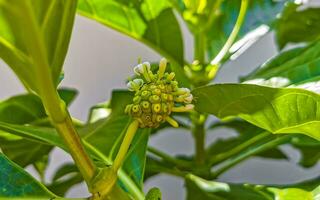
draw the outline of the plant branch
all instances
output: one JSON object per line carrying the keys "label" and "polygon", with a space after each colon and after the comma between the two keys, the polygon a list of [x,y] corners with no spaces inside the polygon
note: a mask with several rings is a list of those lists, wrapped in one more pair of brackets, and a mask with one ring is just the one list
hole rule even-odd
{"label": "plant branch", "polygon": [[249,147],[253,144],[257,142],[267,138],[267,137],[271,135],[272,134],[268,132],[264,132],[260,134],[259,134],[243,143],[238,146],[235,147],[229,151],[218,154],[209,161],[210,163],[210,165],[214,165],[225,160],[230,157],[235,155]]}
{"label": "plant branch", "polygon": [[[144,195],[138,187],[122,169],[120,168],[118,171],[118,176],[121,181],[132,196],[137,200],[143,200],[145,199]],[[89,143],[84,140],[84,144],[88,150],[89,150],[108,165],[112,165],[112,160],[107,157],[93,146]]]}
{"label": "plant branch", "polygon": [[223,163],[223,164],[218,170],[213,173],[212,174],[210,178],[213,179],[217,177],[240,162],[250,157],[251,156],[269,149],[275,146],[282,144],[291,138],[291,136],[289,135],[283,135],[285,136],[280,136],[277,138],[266,143],[262,144],[258,144],[254,147],[253,147],[242,153],[238,156],[231,158],[230,158]]}
{"label": "plant branch", "polygon": [[212,7],[210,14],[208,18],[208,21],[204,28],[204,32],[205,31],[207,32],[210,28],[214,22],[216,18],[217,14],[217,11],[224,0],[216,0]]}
{"label": "plant branch", "polygon": [[175,168],[171,169],[169,168],[163,167],[156,165],[157,166],[153,165],[149,165],[148,168],[148,170],[152,171],[157,172],[163,173],[175,176],[183,178],[185,178],[185,177],[188,173],[183,172]]}
{"label": "plant branch", "polygon": [[177,159],[163,152],[159,151],[159,150],[149,146],[148,149],[149,152],[161,158],[166,161],[176,165],[179,167],[188,168],[190,168],[192,164],[190,162],[182,160]]}
{"label": "plant branch", "polygon": [[194,36],[194,60],[198,60],[200,64],[204,64],[206,59],[205,59],[206,41],[206,37],[204,33],[205,32],[196,32]]}
{"label": "plant branch", "polygon": [[[242,0],[241,2],[241,6],[239,14],[237,20],[229,37],[223,47],[217,55],[210,63],[213,66],[219,65],[220,63],[227,53],[232,45],[235,41],[242,25],[246,14],[249,1],[250,0]],[[214,77],[216,69],[215,71],[214,66],[213,69],[209,72],[208,76],[211,80]]]}
{"label": "plant branch", "polygon": [[192,132],[195,139],[195,145],[196,149],[195,158],[197,164],[200,165],[204,164],[205,160],[205,127],[204,127],[206,120],[206,116],[200,114],[195,112],[195,113],[191,114],[193,115],[192,118],[193,123]]}

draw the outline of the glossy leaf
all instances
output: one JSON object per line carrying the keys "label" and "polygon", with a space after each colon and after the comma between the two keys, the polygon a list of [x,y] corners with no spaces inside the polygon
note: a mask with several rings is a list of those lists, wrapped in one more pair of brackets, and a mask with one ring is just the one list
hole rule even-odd
{"label": "glossy leaf", "polygon": [[8,159],[4,154],[0,153],[0,183],[1,187],[0,192],[0,199],[4,199],[15,198],[23,200],[24,199],[49,199],[57,197],[47,190],[44,186],[39,183],[30,175],[17,165]]}
{"label": "glossy leaf", "polygon": [[301,133],[320,140],[320,135],[318,130],[320,129],[320,117],[319,112],[315,112],[319,109],[320,96],[312,92],[300,89],[286,88],[271,88],[257,85],[237,84],[218,84],[198,88],[192,91],[196,99],[195,104],[196,111],[198,111],[212,114],[222,119],[228,117],[237,116],[249,122],[274,134],[293,133]]}
{"label": "glossy leaf", "polygon": [[[5,0],[0,3],[0,22],[1,26],[0,37],[0,47],[1,57],[12,69],[19,77],[23,84],[28,88],[37,91],[38,87],[35,82],[35,72],[34,63],[35,59],[39,59],[39,55],[35,55],[31,48],[32,44],[40,44],[44,51],[44,55],[41,55],[51,69],[53,80],[57,86],[61,71],[68,47],[74,20],[76,5],[76,0],[64,1],[60,0],[56,1],[43,1],[39,0],[33,1],[31,5],[26,1],[20,1],[16,0],[12,1]],[[26,30],[25,28],[28,24],[29,25],[37,30],[30,29]],[[31,31],[37,31],[36,35]]]}
{"label": "glossy leaf", "polygon": [[183,71],[181,67],[184,63],[184,51],[181,31],[177,20],[174,14],[170,4],[167,0],[160,0],[156,1],[150,0],[137,1],[133,0],[123,0],[119,1],[111,0],[79,0],[78,11],[80,14],[97,21],[102,24],[129,36],[147,45],[166,58],[172,63],[171,67],[173,71],[175,71],[178,79],[185,82],[188,80],[183,75]]}
{"label": "glossy leaf", "polygon": [[262,65],[256,70],[243,79],[246,83],[250,83],[275,87],[282,87],[292,85],[299,85],[310,81],[314,81],[319,80],[320,76],[320,69],[318,66],[320,62],[319,55],[320,57],[320,41],[317,41],[305,47],[300,47],[289,50],[279,54]]}
{"label": "glossy leaf", "polygon": [[320,36],[320,24],[318,23],[320,19],[320,8],[315,7],[305,8],[298,4],[293,3],[289,3],[285,6],[284,10],[276,22],[275,28],[278,46],[282,49],[286,44],[291,43],[310,42],[319,38]]}

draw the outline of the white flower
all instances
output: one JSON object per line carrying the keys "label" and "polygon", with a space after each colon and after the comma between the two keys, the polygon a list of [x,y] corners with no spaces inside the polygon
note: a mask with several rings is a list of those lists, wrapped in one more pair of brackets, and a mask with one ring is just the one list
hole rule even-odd
{"label": "white flower", "polygon": [[127,84],[128,89],[131,91],[136,91],[140,89],[140,88],[144,83],[145,82],[141,79],[134,79],[133,81],[129,81]]}

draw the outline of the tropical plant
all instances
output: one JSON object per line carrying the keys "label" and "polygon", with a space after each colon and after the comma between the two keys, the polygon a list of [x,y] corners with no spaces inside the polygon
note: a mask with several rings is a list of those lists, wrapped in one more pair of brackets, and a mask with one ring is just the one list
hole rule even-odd
{"label": "tropical plant", "polygon": [[[301,1],[243,0],[239,1],[215,0],[15,0],[0,0],[0,57],[13,71],[28,92],[0,101],[0,199],[63,199],[67,191],[75,184],[85,182],[91,194],[87,199],[113,199],[156,200],[161,199],[161,191],[155,187],[145,194],[143,190],[143,181],[157,174],[164,173],[179,177],[185,181],[187,200],[320,200],[319,173],[313,179],[287,185],[265,185],[222,183],[215,180],[222,174],[239,163],[253,156],[276,159],[287,159],[286,155],[278,146],[285,144],[290,145],[301,152],[300,165],[307,168],[318,163],[320,156],[320,97],[319,93],[320,75],[320,8],[307,6]],[[135,73],[128,82],[128,90],[113,90],[111,100],[92,107],[87,123],[71,117],[67,107],[74,99],[77,93],[74,89],[58,88],[63,76],[63,66],[71,36],[76,12],[143,43],[164,57],[159,63],[140,62],[132,69]],[[239,83],[216,84],[215,79],[224,64],[237,57],[262,36],[274,30],[280,52],[248,75],[240,78]],[[195,142],[195,151],[193,156],[172,156],[148,145],[148,138],[162,133],[172,126],[191,133]],[[52,180],[45,180],[44,173],[48,164],[48,155],[54,147],[59,147],[71,155],[74,162],[59,167]],[[180,27],[182,23],[186,24],[194,40],[194,51],[193,63],[185,60],[184,43]],[[224,127],[235,130],[238,136],[216,141],[205,147],[207,132]],[[23,168],[34,165],[41,180],[37,180],[27,173]],[[208,119],[211,114],[219,119],[213,120]],[[111,113],[105,117],[100,113]]]}

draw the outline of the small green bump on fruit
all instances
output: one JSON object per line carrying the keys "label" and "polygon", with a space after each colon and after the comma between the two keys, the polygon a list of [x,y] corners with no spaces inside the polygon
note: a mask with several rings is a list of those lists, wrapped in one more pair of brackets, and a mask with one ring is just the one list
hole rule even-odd
{"label": "small green bump on fruit", "polygon": [[136,96],[133,98],[133,102],[136,104],[140,102],[141,101],[141,97],[140,96]]}
{"label": "small green bump on fruit", "polygon": [[155,113],[159,113],[161,110],[161,106],[158,102],[157,104],[153,104],[152,107],[152,111]]}
{"label": "small green bump on fruit", "polygon": [[160,98],[160,97],[156,95],[152,95],[149,99],[151,103],[159,103],[161,99]]}
{"label": "small green bump on fruit", "polygon": [[153,90],[152,93],[152,94],[157,95],[161,95],[161,90],[157,88]]}

